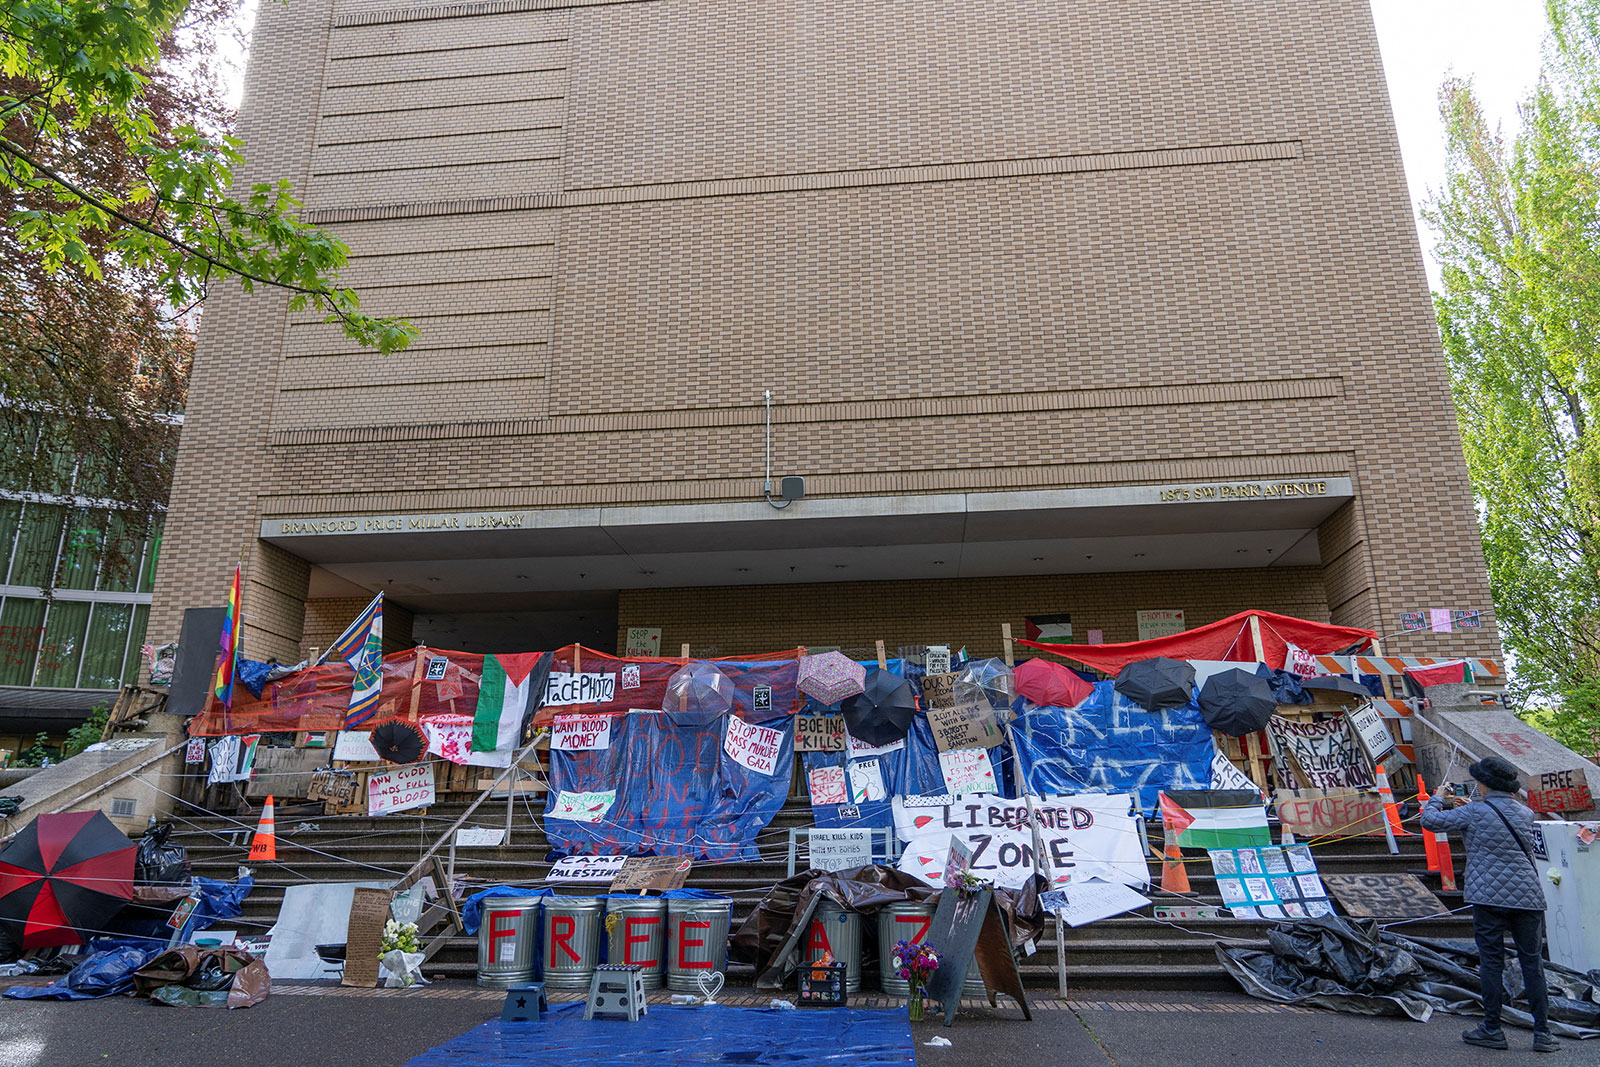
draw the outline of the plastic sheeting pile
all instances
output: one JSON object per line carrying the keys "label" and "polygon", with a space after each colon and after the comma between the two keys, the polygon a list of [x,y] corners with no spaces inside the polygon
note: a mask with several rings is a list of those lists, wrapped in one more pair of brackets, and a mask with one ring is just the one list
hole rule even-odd
{"label": "plastic sheeting pile", "polygon": [[[1435,1010],[1464,1015],[1482,1014],[1477,952],[1471,943],[1409,938],[1383,931],[1374,921],[1358,922],[1334,915],[1275,925],[1268,933],[1269,950],[1218,944],[1216,951],[1221,964],[1251,996],[1283,1003],[1315,1006],[1352,1014],[1401,1015],[1425,1022]],[[1595,1003],[1596,987],[1589,977],[1547,961],[1545,968],[1550,991],[1551,1030],[1560,1037],[1600,1037],[1600,1004]],[[1505,971],[1507,995],[1501,1018],[1506,1024],[1532,1029],[1532,1017],[1515,1003],[1522,995],[1520,968],[1510,961]]]}

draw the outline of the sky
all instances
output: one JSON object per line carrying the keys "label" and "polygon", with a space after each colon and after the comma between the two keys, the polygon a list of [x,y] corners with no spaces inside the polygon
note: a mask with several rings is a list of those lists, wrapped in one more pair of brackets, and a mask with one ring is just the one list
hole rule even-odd
{"label": "sky", "polygon": [[[1448,72],[1471,77],[1490,116],[1510,135],[1517,127],[1517,103],[1537,79],[1544,28],[1543,0],[1371,0],[1414,211],[1430,191],[1442,185],[1444,149],[1442,128],[1437,109],[1437,90]],[[229,80],[235,107],[242,89],[243,52],[229,49],[233,75]],[[1430,253],[1431,237],[1418,222],[1430,279],[1437,284],[1439,270]],[[242,23],[252,22],[257,0],[245,0]]]}

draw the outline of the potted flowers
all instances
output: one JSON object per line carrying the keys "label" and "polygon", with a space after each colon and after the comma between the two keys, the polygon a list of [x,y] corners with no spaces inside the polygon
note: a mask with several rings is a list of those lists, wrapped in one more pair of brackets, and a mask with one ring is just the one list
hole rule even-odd
{"label": "potted flowers", "polygon": [[911,1021],[922,1021],[925,1013],[925,998],[928,981],[939,966],[940,957],[933,945],[901,940],[895,944],[891,962],[898,976],[909,983],[908,1014]]}

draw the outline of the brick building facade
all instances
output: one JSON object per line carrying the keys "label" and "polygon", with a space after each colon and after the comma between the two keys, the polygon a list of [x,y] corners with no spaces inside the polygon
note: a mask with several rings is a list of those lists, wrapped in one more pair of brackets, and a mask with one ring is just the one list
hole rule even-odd
{"label": "brick building facade", "polygon": [[[1135,638],[1138,609],[1183,609],[1193,625],[1251,606],[1396,632],[1404,610],[1482,608],[1484,630],[1394,641],[1393,652],[1497,654],[1484,567],[1367,0],[1246,0],[863,4],[853,0],[487,0],[408,7],[403,0],[301,0],[260,10],[240,123],[253,180],[290,177],[315,221],[347,241],[365,308],[410,318],[422,337],[398,356],[363,352],[273,294],[219,293],[207,306],[150,625],[152,641],[175,637],[183,608],[218,602],[243,547],[246,654],[286,657],[325,643],[376,588],[388,591],[391,638],[451,647],[540,648],[578,638],[606,648],[627,625],[661,627],[664,646],[742,652],[785,645],[950,642],[992,652],[1002,623],[1056,611],[1112,640]],[[762,494],[769,446],[773,475],[804,475],[807,496],[778,511]]]}

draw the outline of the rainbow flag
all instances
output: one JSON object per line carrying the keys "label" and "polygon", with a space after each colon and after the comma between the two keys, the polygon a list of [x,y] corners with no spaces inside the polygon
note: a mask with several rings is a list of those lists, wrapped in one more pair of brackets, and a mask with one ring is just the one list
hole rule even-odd
{"label": "rainbow flag", "polygon": [[224,620],[220,636],[220,650],[214,686],[215,695],[225,707],[231,707],[238,652],[237,631],[240,613],[241,581],[240,568],[236,567],[229,593]]}

